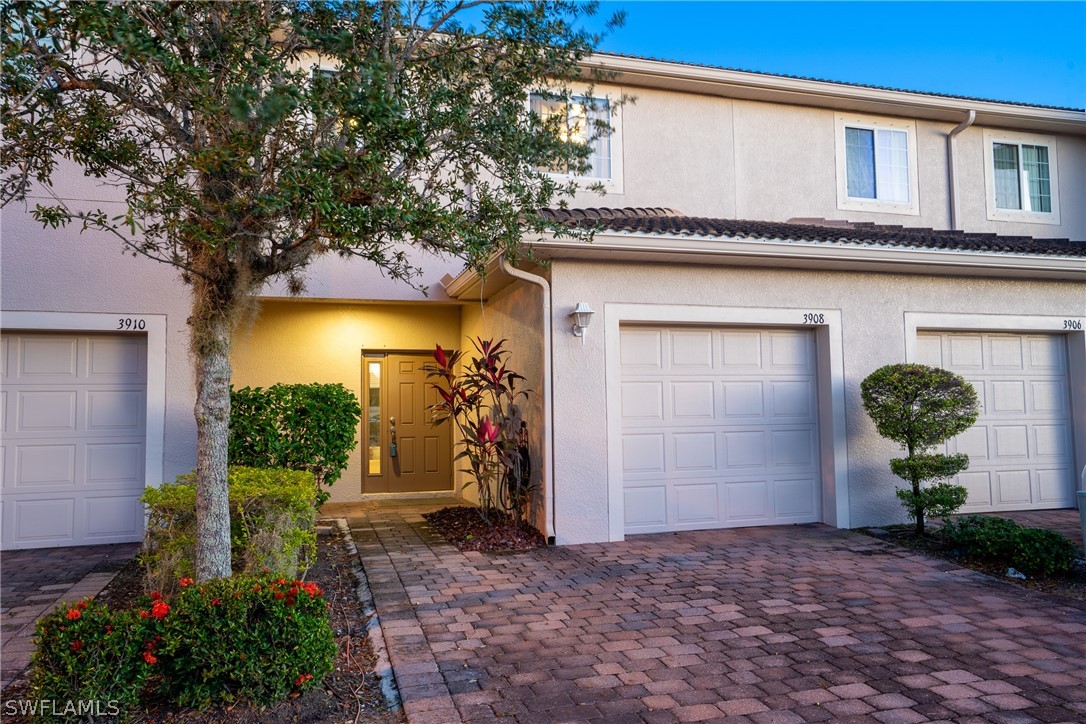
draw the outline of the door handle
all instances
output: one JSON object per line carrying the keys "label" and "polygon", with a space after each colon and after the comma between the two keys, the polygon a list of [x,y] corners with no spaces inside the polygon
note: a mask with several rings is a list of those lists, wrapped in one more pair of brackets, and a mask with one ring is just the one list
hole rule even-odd
{"label": "door handle", "polygon": [[396,426],[396,422],[394,417],[390,417],[390,439],[389,452],[390,458],[397,458]]}

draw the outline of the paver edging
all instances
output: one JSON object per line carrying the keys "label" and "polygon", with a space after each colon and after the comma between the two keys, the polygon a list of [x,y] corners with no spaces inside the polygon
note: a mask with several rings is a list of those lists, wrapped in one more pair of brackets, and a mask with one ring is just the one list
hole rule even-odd
{"label": "paver edging", "polygon": [[347,519],[337,517],[334,521],[344,544],[352,558],[352,569],[357,583],[355,593],[362,607],[363,613],[367,618],[366,631],[376,658],[375,672],[378,677],[387,708],[391,711],[399,709],[402,705],[393,670],[380,624],[380,620],[359,554],[351,534]]}

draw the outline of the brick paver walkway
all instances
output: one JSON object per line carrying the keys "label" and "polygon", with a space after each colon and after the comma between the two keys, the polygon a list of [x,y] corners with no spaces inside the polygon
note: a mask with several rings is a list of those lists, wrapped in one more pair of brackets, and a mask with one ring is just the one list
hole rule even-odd
{"label": "brick paver walkway", "polygon": [[771,722],[834,721],[910,722],[940,720],[1014,722],[1086,721],[1086,604],[1030,592],[948,564],[909,554],[874,539],[817,525],[696,532],[633,537],[624,543],[573,546],[500,556],[459,552],[438,540],[416,513],[372,509],[349,520],[365,567],[410,722],[494,721],[543,722],[559,721],[656,722],[712,720]]}
{"label": "brick paver walkway", "polygon": [[0,555],[0,679],[0,687],[6,686],[28,665],[33,648],[32,639],[35,621],[61,601],[74,601],[97,594],[136,553],[138,543],[8,551]]}

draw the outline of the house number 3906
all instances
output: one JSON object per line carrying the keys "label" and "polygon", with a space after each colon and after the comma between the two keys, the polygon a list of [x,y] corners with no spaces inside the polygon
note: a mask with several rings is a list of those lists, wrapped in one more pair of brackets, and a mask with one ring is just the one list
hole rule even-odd
{"label": "house number 3906", "polygon": [[825,324],[824,314],[820,313],[805,313],[803,316],[803,324]]}
{"label": "house number 3906", "polygon": [[1081,320],[1074,320],[1068,319],[1063,322],[1063,329],[1068,330],[1083,330],[1083,324]]}
{"label": "house number 3906", "polygon": [[117,330],[136,331],[146,329],[146,320],[127,317],[123,317],[118,319],[118,325]]}

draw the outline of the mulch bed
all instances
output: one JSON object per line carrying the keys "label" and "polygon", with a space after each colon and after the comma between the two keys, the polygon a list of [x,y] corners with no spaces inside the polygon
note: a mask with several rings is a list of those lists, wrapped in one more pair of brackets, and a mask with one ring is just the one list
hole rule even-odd
{"label": "mulch bed", "polygon": [[[338,535],[326,532],[318,537],[318,556],[305,578],[320,585],[330,603],[330,619],[338,647],[338,656],[334,670],[324,681],[322,686],[268,708],[242,704],[203,711],[186,710],[174,711],[166,707],[153,707],[145,712],[130,712],[132,722],[192,722],[198,724],[225,722],[357,722],[397,724],[404,722],[402,711],[387,712],[378,677],[374,674],[375,658],[365,627],[367,621],[355,592],[356,586],[352,568],[353,560]],[[142,569],[134,560],[124,568],[98,597],[112,606],[126,606],[142,592]],[[4,701],[30,698],[28,684],[21,679],[7,687],[1,697]],[[5,723],[28,720],[4,716]]]}
{"label": "mulch bed", "polygon": [[542,533],[526,522],[516,523],[509,514],[499,511],[491,511],[488,515],[489,521],[484,521],[477,507],[445,507],[444,509],[423,515],[429,526],[461,551],[506,552],[546,547],[546,541]]}
{"label": "mulch bed", "polygon": [[915,536],[912,524],[863,529],[859,531],[871,535],[871,531],[878,531],[877,538],[929,556],[949,561],[966,568],[980,572],[1021,587],[1082,601],[1086,601],[1086,567],[1080,566],[1066,574],[1043,577],[1030,577],[1025,580],[1007,577],[1007,566],[984,560],[965,558],[957,554],[956,550],[944,540],[941,529],[929,527],[927,535],[922,537]]}

